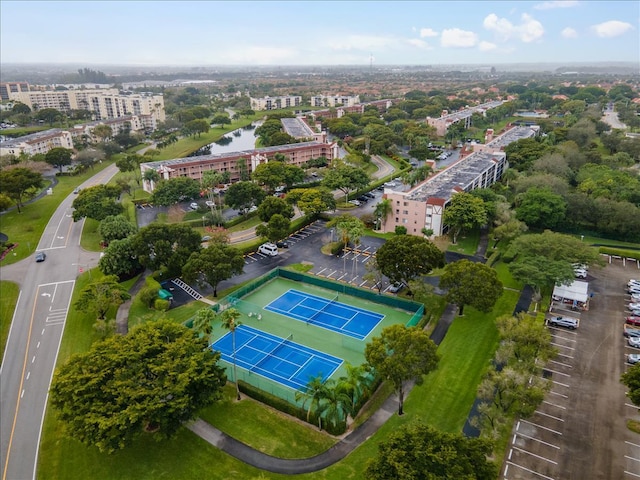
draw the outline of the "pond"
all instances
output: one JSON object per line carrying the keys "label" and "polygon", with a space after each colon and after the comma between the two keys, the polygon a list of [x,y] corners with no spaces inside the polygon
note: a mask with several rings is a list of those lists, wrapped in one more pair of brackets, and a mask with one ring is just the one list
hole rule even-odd
{"label": "pond", "polygon": [[256,125],[253,124],[233,131],[223,136],[216,142],[207,145],[188,156],[195,156],[215,154],[235,152],[254,149],[256,140],[255,131]]}

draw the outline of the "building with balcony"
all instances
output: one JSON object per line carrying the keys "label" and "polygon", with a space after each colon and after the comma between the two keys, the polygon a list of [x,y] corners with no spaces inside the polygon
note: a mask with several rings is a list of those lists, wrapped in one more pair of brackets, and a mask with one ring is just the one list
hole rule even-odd
{"label": "building with balcony", "polygon": [[6,141],[0,143],[0,155],[13,155],[17,157],[24,153],[28,155],[45,154],[52,149],[58,147],[73,149],[73,141],[71,133],[69,131],[58,129],[53,129],[35,133]]}
{"label": "building with balcony", "polygon": [[[229,172],[231,183],[240,181],[241,173],[244,169],[251,174],[259,164],[269,162],[278,154],[284,154],[288,159],[287,164],[302,166],[310,160],[320,157],[325,157],[330,161],[338,156],[338,147],[336,143],[323,143],[314,141],[293,144],[276,146],[244,151],[182,158],[143,163],[140,166],[143,179],[147,170],[155,170],[165,180],[177,177],[188,177],[200,181],[204,171]],[[143,181],[144,191],[151,192],[156,188],[154,182],[148,181]]]}
{"label": "building with balcony", "polygon": [[392,210],[383,223],[383,233],[394,232],[397,226],[404,226],[410,235],[423,235],[423,229],[432,230],[435,237],[446,233],[448,229],[443,220],[443,214],[453,195],[460,192],[469,192],[476,189],[489,187],[500,179],[508,166],[506,155],[503,150],[506,145],[523,138],[529,138],[538,134],[539,126],[533,127],[514,127],[485,145],[474,145],[474,152],[427,179],[423,182],[407,192],[399,192],[386,187],[382,196],[391,202]]}
{"label": "building with balcony", "polygon": [[294,118],[282,118],[281,121],[284,131],[289,135],[298,140],[313,140],[319,142],[326,143],[327,135],[326,131],[321,131],[321,127],[318,123],[315,130],[308,125],[304,119],[300,117]]}
{"label": "building with balcony", "polygon": [[2,82],[0,85],[0,101],[7,101],[11,99],[11,94],[23,92],[29,92],[30,88],[29,83],[25,82]]}
{"label": "building with balcony", "polygon": [[351,107],[360,103],[360,99],[358,95],[353,96],[345,95],[334,95],[330,96],[320,95],[310,97],[310,102],[311,106],[316,107],[335,107],[339,106],[344,107]]}
{"label": "building with balcony", "polygon": [[256,98],[250,97],[251,109],[255,111],[271,110],[288,108],[297,107],[302,105],[302,96],[285,96],[271,97],[267,96],[262,98]]}

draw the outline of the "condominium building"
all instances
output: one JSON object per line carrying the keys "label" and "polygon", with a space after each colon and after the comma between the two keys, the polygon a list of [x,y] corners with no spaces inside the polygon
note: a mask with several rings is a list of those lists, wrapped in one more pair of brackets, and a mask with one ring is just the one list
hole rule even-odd
{"label": "condominium building", "polygon": [[444,224],[443,215],[454,194],[461,192],[469,192],[476,189],[489,187],[500,179],[508,166],[506,155],[503,151],[504,147],[514,141],[535,136],[539,131],[539,127],[514,127],[499,137],[492,139],[486,145],[474,145],[474,152],[434,175],[407,192],[399,192],[385,187],[383,197],[391,202],[392,210],[383,223],[383,232],[393,232],[397,226],[405,226],[408,234],[421,236],[424,229],[432,230],[434,235],[439,236],[447,232],[448,226]]}
{"label": "condominium building", "polygon": [[294,118],[282,118],[281,121],[283,128],[286,133],[294,138],[299,139],[313,140],[319,142],[325,143],[327,138],[327,132],[321,130],[321,125],[317,123],[315,130],[308,125],[304,119],[300,117]]}
{"label": "condominium building", "polygon": [[[301,143],[263,148],[237,152],[198,156],[143,163],[140,166],[143,178],[146,170],[154,170],[159,173],[161,178],[166,180],[177,177],[188,177],[200,181],[205,171],[229,172],[231,183],[239,181],[243,168],[249,173],[254,171],[259,164],[266,163],[272,160],[276,154],[282,154],[289,158],[287,163],[292,165],[301,166],[310,160],[320,157],[325,157],[330,161],[338,156],[338,148],[336,143],[322,143],[313,141]],[[145,191],[152,192],[156,186],[152,181],[143,181],[143,187]]]}
{"label": "condominium building", "polygon": [[73,145],[72,135],[69,131],[58,129],[49,130],[28,135],[0,143],[0,155],[13,155],[17,157],[23,153],[28,155],[45,154],[50,150],[57,147],[72,149]]}
{"label": "condominium building", "polygon": [[319,95],[315,96],[312,96],[310,100],[311,106],[316,107],[334,107],[338,106],[347,107],[351,107],[360,103],[360,99],[358,95],[353,96],[345,95],[334,95],[332,96]]}
{"label": "condominium building", "polygon": [[162,95],[147,93],[137,94],[120,92],[116,89],[96,89],[92,90],[35,91],[9,93],[11,99],[26,104],[33,110],[48,108],[53,108],[66,113],[72,110],[88,110],[92,112],[95,120],[102,120],[134,115],[141,117],[148,116],[146,122],[151,130],[157,129],[157,122],[165,120],[164,100]]}
{"label": "condominium building", "polygon": [[463,121],[466,129],[470,127],[473,113],[479,113],[483,115],[487,110],[498,107],[504,103],[503,101],[493,101],[455,112],[450,113],[444,109],[440,117],[436,118],[427,117],[427,123],[431,126],[435,126],[438,136],[445,136],[450,125]]}
{"label": "condominium building", "polygon": [[250,97],[251,109],[256,111],[280,109],[287,108],[302,106],[302,96],[285,96],[271,97],[267,96],[262,98],[256,98]]}
{"label": "condominium building", "polygon": [[147,129],[143,118],[133,115],[128,116],[104,120],[73,126],[70,131],[74,139],[84,135],[88,136],[92,142],[100,139],[94,136],[93,131],[98,125],[106,125],[110,127],[113,135],[114,136],[124,132],[143,132]]}
{"label": "condominium building", "polygon": [[28,92],[30,89],[29,83],[25,82],[2,82],[0,85],[0,100],[6,101],[11,99],[11,94],[15,93],[24,92]]}
{"label": "condominium building", "polygon": [[385,113],[393,104],[397,103],[402,99],[386,99],[384,100],[380,100],[357,104],[356,105],[339,107],[333,109],[321,110],[317,110],[312,112],[308,112],[307,116],[314,119],[322,117],[326,119],[343,117],[346,113],[353,113],[362,114],[367,106],[375,106],[381,114]]}

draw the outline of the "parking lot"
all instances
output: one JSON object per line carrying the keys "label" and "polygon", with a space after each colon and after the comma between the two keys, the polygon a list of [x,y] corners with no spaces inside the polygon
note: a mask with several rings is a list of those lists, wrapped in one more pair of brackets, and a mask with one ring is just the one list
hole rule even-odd
{"label": "parking lot", "polygon": [[514,427],[503,465],[501,479],[607,479],[627,479],[640,478],[640,436],[627,429],[626,424],[628,420],[640,421],[638,409],[627,400],[620,376],[630,365],[626,363],[626,354],[639,351],[628,346],[623,333],[624,318],[628,301],[623,287],[629,279],[640,276],[636,263],[613,262],[610,266],[590,269],[590,289],[594,293],[589,310],[583,312],[554,310],[554,315],[565,315],[580,319],[577,330],[549,327],[558,355],[546,365],[544,376],[552,380],[552,388],[531,418],[518,421]]}
{"label": "parking lot", "polygon": [[[317,221],[302,228],[285,239],[285,240],[290,249],[297,243],[312,235],[326,230],[326,228],[322,222]],[[270,257],[257,251],[245,255],[245,264],[247,265]]]}

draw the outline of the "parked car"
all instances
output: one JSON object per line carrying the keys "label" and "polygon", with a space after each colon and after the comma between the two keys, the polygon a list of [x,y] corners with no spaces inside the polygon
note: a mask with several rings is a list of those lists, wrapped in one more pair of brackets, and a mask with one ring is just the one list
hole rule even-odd
{"label": "parked car", "polygon": [[639,310],[640,308],[640,303],[629,303],[627,306],[628,309],[631,310]]}
{"label": "parked car", "polygon": [[639,362],[640,362],[640,354],[634,353],[633,354],[629,354],[625,357],[627,357],[627,362],[633,365]]}
{"label": "parked car", "polygon": [[367,192],[362,195],[370,199],[374,199],[375,198],[375,194],[371,193],[372,192]]}
{"label": "parked car", "polygon": [[625,323],[629,325],[636,326],[640,326],[640,316],[628,316],[626,317],[625,318]]}
{"label": "parked car", "polygon": [[276,246],[279,248],[289,248],[289,244],[285,241],[283,240],[276,242]]}
{"label": "parked car", "polygon": [[579,323],[578,319],[571,317],[559,316],[555,316],[557,317],[552,317],[548,319],[548,324],[555,327],[564,327],[569,329],[574,330],[578,327]]}
{"label": "parked car", "polygon": [[192,202],[190,205],[190,208],[194,210],[196,210],[200,207],[199,206],[196,202]]}
{"label": "parked car", "polygon": [[278,254],[278,250],[277,246],[272,243],[266,243],[261,245],[258,249],[258,252],[265,255],[270,256],[277,256]]}
{"label": "parked car", "polygon": [[369,198],[364,195],[361,196],[356,199],[362,203],[367,203],[369,200]]}
{"label": "parked car", "polygon": [[628,339],[627,341],[629,346],[636,348],[640,348],[640,337],[628,337]]}
{"label": "parked car", "polygon": [[352,204],[359,207],[360,205],[361,207],[361,202],[358,200],[350,200],[348,203]]}
{"label": "parked car", "polygon": [[640,329],[633,328],[626,324],[625,324],[623,328],[623,335],[626,337],[636,336],[640,336]]}
{"label": "parked car", "polygon": [[635,303],[640,302],[640,293],[631,293],[630,296],[630,300]]}
{"label": "parked car", "polygon": [[35,256],[35,261],[37,262],[41,262],[45,261],[46,257],[46,254],[43,252],[37,252]]}
{"label": "parked car", "polygon": [[629,314],[630,313],[633,316],[640,316],[640,309],[633,309],[635,310],[630,310]]}
{"label": "parked car", "polygon": [[588,274],[587,270],[583,269],[574,269],[574,271],[575,277],[579,278],[586,279]]}
{"label": "parked car", "polygon": [[395,282],[389,286],[388,291],[392,293],[397,293],[404,288],[405,284],[402,282]]}

